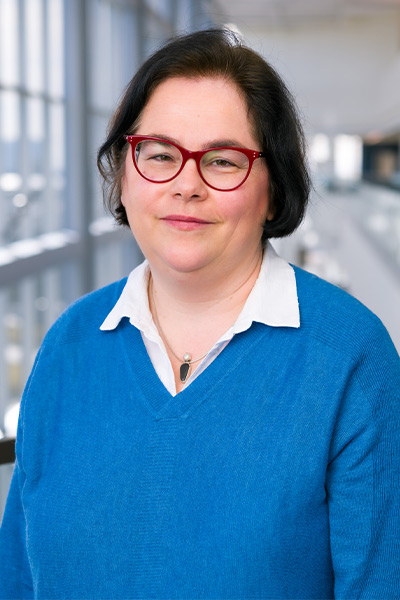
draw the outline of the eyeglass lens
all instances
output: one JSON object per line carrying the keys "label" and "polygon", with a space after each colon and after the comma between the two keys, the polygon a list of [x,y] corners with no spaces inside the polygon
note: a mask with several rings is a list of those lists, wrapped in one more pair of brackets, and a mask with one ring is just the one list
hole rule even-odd
{"label": "eyeglass lens", "polygon": [[[249,161],[246,155],[239,151],[230,149],[211,150],[203,155],[200,162],[200,170],[203,178],[211,186],[225,190],[233,189],[242,183],[246,177],[249,167]],[[174,177],[181,167],[183,160],[180,150],[172,144],[153,140],[146,140],[138,143],[135,149],[135,158],[138,170],[146,178],[156,182],[166,181]]]}

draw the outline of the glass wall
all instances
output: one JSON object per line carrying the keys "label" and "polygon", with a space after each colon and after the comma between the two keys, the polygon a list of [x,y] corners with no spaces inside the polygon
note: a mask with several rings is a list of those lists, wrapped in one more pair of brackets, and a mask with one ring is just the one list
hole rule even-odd
{"label": "glass wall", "polygon": [[63,74],[64,55],[63,20],[63,0],[27,0],[20,2],[13,0],[3,0],[0,5],[0,209],[2,217],[0,223],[0,242],[2,246],[63,228],[66,224],[68,211],[65,193],[65,94]]}
{"label": "glass wall", "polygon": [[[145,57],[166,38],[180,31],[189,31],[209,24],[202,3],[195,0],[0,0],[0,436],[15,436],[20,398],[38,348],[47,330],[64,308],[80,295],[124,276],[140,261],[141,255],[128,230],[117,230],[103,209],[100,185],[95,166],[96,151],[104,138],[109,116],[128,82]],[[8,488],[11,465],[0,469],[0,516]]]}

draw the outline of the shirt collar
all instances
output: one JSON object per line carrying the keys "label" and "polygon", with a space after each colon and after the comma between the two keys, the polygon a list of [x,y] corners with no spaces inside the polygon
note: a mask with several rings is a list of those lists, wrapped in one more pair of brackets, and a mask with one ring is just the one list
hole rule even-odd
{"label": "shirt collar", "polygon": [[[271,244],[268,241],[259,275],[255,284],[238,318],[233,326],[233,333],[238,333],[249,328],[253,321],[259,322],[269,326],[278,327],[300,327],[300,321],[296,282],[293,268],[285,260],[278,256]],[[101,330],[111,330],[116,328],[123,317],[129,318],[130,323],[145,333],[149,339],[157,340],[158,336],[149,308],[147,290],[149,273],[150,273],[148,262],[146,260],[130,273],[126,284],[119,299],[100,327]]]}
{"label": "shirt collar", "polygon": [[235,325],[235,330],[240,323],[249,319],[274,327],[292,327],[299,328],[300,320],[295,274],[291,265],[277,254],[272,245],[268,242],[265,250],[260,272],[255,284]]}

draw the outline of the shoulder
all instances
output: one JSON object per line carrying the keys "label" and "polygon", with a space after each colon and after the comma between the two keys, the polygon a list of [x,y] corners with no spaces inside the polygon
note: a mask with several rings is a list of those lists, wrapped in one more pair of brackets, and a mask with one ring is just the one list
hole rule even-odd
{"label": "shoulder", "polygon": [[303,336],[303,347],[312,348],[311,354],[316,364],[320,364],[329,357],[332,365],[336,365],[338,379],[344,373],[356,381],[364,396],[370,398],[375,412],[382,408],[382,399],[387,403],[391,398],[397,411],[400,398],[400,357],[387,331],[379,318],[360,302],[345,291],[301,269],[294,267],[298,291],[300,314],[300,331]]}
{"label": "shoulder", "polygon": [[128,279],[124,278],[98,290],[92,292],[78,299],[65,310],[50,329],[45,337],[42,347],[46,349],[54,347],[58,347],[63,344],[72,343],[98,335],[100,326],[108,314],[115,305],[123,290],[127,280]]}
{"label": "shoulder", "polygon": [[393,346],[388,333],[379,318],[363,304],[344,290],[335,286],[304,270],[294,265],[299,303],[301,328],[315,339],[337,349],[344,354],[349,354],[356,358],[363,351],[379,340],[379,344]]}

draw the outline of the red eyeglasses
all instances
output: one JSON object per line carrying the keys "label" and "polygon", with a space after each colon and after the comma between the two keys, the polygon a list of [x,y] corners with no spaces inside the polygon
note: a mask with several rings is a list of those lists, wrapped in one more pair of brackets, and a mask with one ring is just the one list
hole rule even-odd
{"label": "red eyeglasses", "polygon": [[261,152],[239,147],[219,147],[196,151],[191,151],[169,141],[155,137],[140,135],[125,135],[124,137],[131,146],[133,162],[138,172],[144,179],[156,183],[165,183],[177,177],[189,159],[195,160],[200,177],[210,187],[219,191],[233,191],[243,184],[248,177],[255,160],[266,155]]}

